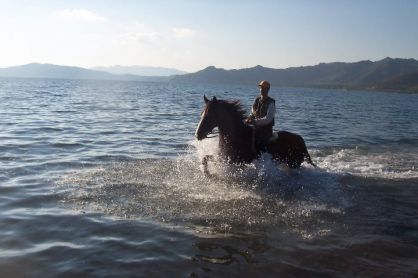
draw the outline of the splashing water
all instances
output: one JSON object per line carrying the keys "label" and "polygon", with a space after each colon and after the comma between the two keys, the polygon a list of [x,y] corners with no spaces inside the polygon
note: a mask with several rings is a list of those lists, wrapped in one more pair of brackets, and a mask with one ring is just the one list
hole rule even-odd
{"label": "splashing water", "polygon": [[[147,218],[176,225],[178,224],[191,227],[195,230],[203,229],[215,232],[224,231],[236,231],[260,229],[277,225],[297,231],[307,237],[320,231],[329,230],[329,227],[323,228],[324,218],[332,218],[336,215],[343,214],[346,203],[343,192],[336,176],[307,166],[295,171],[278,167],[267,153],[252,164],[241,166],[226,164],[214,161],[209,168],[220,178],[210,179],[205,177],[199,164],[200,158],[207,153],[216,154],[216,142],[212,141],[203,143],[192,142],[188,153],[173,160],[144,159],[132,162],[117,162],[103,167],[75,173],[66,178],[61,184],[67,187],[68,195],[65,200],[79,210],[98,211],[112,217],[139,218]],[[315,219],[317,214],[321,214],[321,219]]]}
{"label": "splashing water", "polygon": [[384,148],[379,146],[375,149],[370,149],[364,150],[360,148],[344,149],[335,149],[323,152],[317,151],[312,152],[318,161],[318,165],[329,172],[347,175],[348,174],[356,176],[376,178],[399,179],[409,179],[418,178],[418,170],[415,166],[417,162],[416,152],[412,150],[396,150]]}

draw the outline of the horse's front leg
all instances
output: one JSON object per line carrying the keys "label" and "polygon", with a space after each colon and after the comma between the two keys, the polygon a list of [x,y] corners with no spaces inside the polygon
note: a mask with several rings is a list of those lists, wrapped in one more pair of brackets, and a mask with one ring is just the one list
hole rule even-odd
{"label": "horse's front leg", "polygon": [[212,155],[208,155],[204,156],[202,161],[203,169],[205,176],[209,178],[213,176],[209,173],[208,166],[208,161],[212,160],[212,161],[214,160],[214,156]]}

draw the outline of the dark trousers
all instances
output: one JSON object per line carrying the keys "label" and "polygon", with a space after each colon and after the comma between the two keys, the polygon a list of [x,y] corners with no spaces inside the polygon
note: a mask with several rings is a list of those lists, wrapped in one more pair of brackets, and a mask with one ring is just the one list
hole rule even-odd
{"label": "dark trousers", "polygon": [[265,127],[259,127],[255,129],[255,146],[258,153],[263,152],[267,152],[267,148],[269,140],[272,136],[273,135],[272,126],[269,126]]}

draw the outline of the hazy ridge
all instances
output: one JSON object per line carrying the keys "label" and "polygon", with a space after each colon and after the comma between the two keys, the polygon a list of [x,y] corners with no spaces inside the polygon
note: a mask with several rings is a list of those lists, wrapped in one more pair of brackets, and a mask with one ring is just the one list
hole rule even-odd
{"label": "hazy ridge", "polygon": [[159,67],[145,66],[139,66],[137,65],[133,66],[129,66],[113,65],[115,66],[103,67],[95,67],[91,69],[96,70],[107,72],[114,74],[130,74],[142,76],[164,76],[177,75],[186,74],[187,72],[172,68]]}
{"label": "hazy ridge", "polygon": [[265,79],[270,81],[273,86],[306,87],[313,87],[374,90],[401,91],[410,92],[418,92],[418,61],[414,59],[398,59],[386,58],[376,62],[368,61],[362,61],[351,63],[336,62],[334,63],[323,63],[313,66],[295,67],[283,69],[276,69],[259,66],[250,68],[227,70],[211,66],[197,72],[174,77],[172,81],[177,82],[208,83],[256,84],[261,80]]}
{"label": "hazy ridge", "polygon": [[34,78],[46,78],[69,79],[78,79],[101,80],[115,80],[138,81],[168,81],[167,77],[163,76],[142,76],[130,74],[113,74],[103,71],[88,69],[80,67],[64,66],[49,64],[32,63],[24,65],[5,68],[0,68],[0,77]]}
{"label": "hazy ridge", "polygon": [[163,82],[229,84],[256,84],[261,80],[269,80],[273,86],[303,87],[372,90],[409,92],[418,93],[418,61],[414,59],[388,58],[373,62],[369,60],[350,63],[337,62],[331,63],[323,63],[313,66],[294,67],[283,69],[266,68],[260,65],[250,68],[227,70],[210,66],[194,73],[163,76],[144,76],[133,74],[118,74],[118,72],[124,72],[136,70],[142,70],[156,73],[165,74],[177,72],[182,72],[174,69],[146,67],[142,68],[138,66],[127,67],[117,66],[106,69],[115,71],[112,73],[100,70],[76,67],[34,63],[6,68],[0,68],[0,77],[39,78],[83,79],[106,80],[144,81]]}

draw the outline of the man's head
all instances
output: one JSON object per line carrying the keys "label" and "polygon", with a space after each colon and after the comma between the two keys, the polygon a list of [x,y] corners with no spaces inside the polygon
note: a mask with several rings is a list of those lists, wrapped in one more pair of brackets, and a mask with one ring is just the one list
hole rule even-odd
{"label": "man's head", "polygon": [[268,94],[270,87],[270,83],[268,81],[264,80],[262,81],[258,84],[258,86],[260,89],[260,95],[264,98],[268,96]]}

